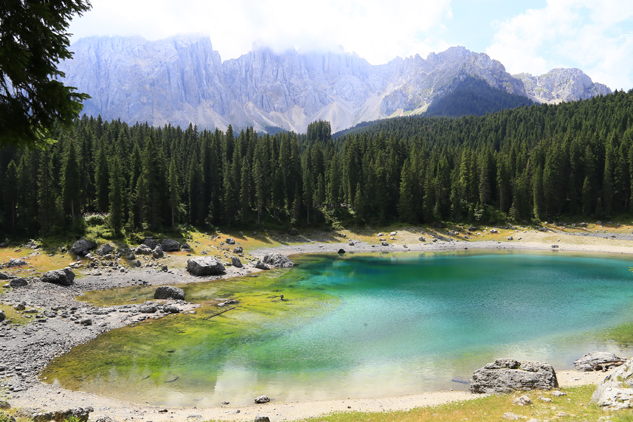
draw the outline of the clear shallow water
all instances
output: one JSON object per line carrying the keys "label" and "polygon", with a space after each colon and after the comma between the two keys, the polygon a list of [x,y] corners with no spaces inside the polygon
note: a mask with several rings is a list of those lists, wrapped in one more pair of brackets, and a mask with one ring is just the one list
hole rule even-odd
{"label": "clear shallow water", "polygon": [[[183,317],[113,333],[67,355],[47,369],[48,380],[70,387],[133,401],[164,405],[215,406],[228,399],[232,404],[250,404],[256,395],[265,394],[283,401],[409,394],[440,389],[467,389],[465,385],[451,381],[455,377],[469,377],[473,370],[496,358],[507,357],[545,361],[560,369],[569,369],[573,360],[592,350],[620,351],[618,346],[603,340],[600,330],[633,321],[633,280],[628,261],[601,257],[514,253],[456,253],[450,254],[359,257],[322,257],[305,263],[276,281],[289,300],[286,304],[269,298],[271,309],[293,304],[292,312],[251,315],[246,299],[243,308],[208,320]],[[293,303],[293,296],[308,298]],[[319,296],[319,301],[310,301],[311,295]]]}

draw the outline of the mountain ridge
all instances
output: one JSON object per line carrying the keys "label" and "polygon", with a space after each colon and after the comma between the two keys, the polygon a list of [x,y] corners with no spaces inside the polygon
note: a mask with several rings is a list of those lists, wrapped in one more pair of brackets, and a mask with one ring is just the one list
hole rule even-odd
{"label": "mountain ridge", "polygon": [[354,53],[331,53],[287,51],[278,54],[265,47],[258,47],[240,57],[223,61],[208,37],[197,35],[180,35],[157,41],[148,41],[140,37],[85,37],[70,46],[75,58],[60,63],[60,69],[66,74],[64,82],[92,96],[84,104],[84,113],[109,120],[120,119],[129,123],[146,122],[156,127],[168,124],[186,126],[191,123],[203,128],[252,127],[261,132],[268,126],[303,133],[310,122],[321,119],[330,121],[335,132],[362,122],[391,117],[423,113],[434,100],[448,94],[459,82],[469,77],[484,80],[488,85],[541,102],[572,101],[611,92],[607,86],[595,83],[579,69],[563,69],[536,77],[528,74],[510,75],[502,64],[483,53],[474,53],[463,47],[452,47],[443,52],[429,54],[426,59],[416,55],[405,58],[396,58],[385,64],[373,65]]}

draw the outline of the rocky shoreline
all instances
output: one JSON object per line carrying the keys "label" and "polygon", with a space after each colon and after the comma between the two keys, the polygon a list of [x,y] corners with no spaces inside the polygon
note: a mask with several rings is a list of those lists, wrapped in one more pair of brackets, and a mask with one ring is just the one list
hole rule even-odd
{"label": "rocky shoreline", "polygon": [[[181,300],[157,300],[150,304],[114,306],[101,308],[76,300],[77,297],[88,291],[140,285],[169,285],[231,277],[257,271],[267,266],[256,267],[263,262],[254,258],[245,268],[228,267],[224,276],[193,277],[185,269],[173,268],[165,272],[161,265],[151,264],[144,267],[111,272],[104,275],[93,269],[83,269],[85,275],[76,279],[72,285],[66,286],[41,282],[33,282],[21,287],[9,288],[0,298],[0,303],[19,308],[24,307],[23,313],[33,319],[32,323],[21,325],[11,324],[6,321],[0,323],[0,392],[0,401],[7,400],[14,406],[24,407],[26,403],[39,405],[31,411],[36,412],[60,406],[60,395],[71,398],[66,403],[73,403],[73,396],[77,401],[76,406],[86,405],[86,397],[95,397],[84,393],[71,392],[52,385],[43,384],[37,377],[51,360],[67,352],[77,345],[85,343],[110,330],[139,322],[149,318],[159,318],[174,312],[194,312],[198,305]],[[260,258],[269,253],[279,253],[286,256],[297,254],[324,253],[352,253],[437,252],[467,250],[552,250],[552,245],[538,242],[506,242],[492,241],[468,242],[439,238],[434,242],[417,243],[391,240],[387,246],[351,239],[344,239],[344,243],[324,243],[314,242],[257,249],[255,254]],[[121,418],[126,408],[131,412],[150,411],[155,414],[156,409],[123,403],[110,399],[95,399],[90,401],[97,410],[113,410],[107,414]],[[609,253],[633,253],[633,246],[607,246],[599,248],[593,247],[593,251]],[[586,251],[585,244],[558,244],[557,251]],[[222,407],[213,416],[231,419],[247,418],[246,412],[238,417]],[[169,413],[164,411],[165,418],[154,417],[154,421],[169,418]],[[121,412],[114,412],[113,403],[118,403]],[[143,306],[155,307],[153,311],[142,310]],[[97,407],[93,404],[105,402],[110,405]],[[191,409],[182,409],[181,414],[191,413]],[[464,392],[454,392],[461,399]],[[42,396],[42,401],[32,399]]]}

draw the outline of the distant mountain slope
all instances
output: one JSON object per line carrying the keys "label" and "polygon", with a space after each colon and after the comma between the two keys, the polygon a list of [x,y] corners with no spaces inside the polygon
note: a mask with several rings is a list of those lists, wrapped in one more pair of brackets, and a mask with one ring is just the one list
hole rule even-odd
{"label": "distant mountain slope", "polygon": [[592,79],[579,69],[572,69],[558,68],[540,76],[533,76],[528,73],[523,73],[512,76],[519,79],[523,82],[528,97],[535,101],[542,103],[556,104],[565,101],[573,101],[591,98],[598,95],[606,95],[612,92],[607,86],[599,83],[593,83]]}
{"label": "distant mountain slope", "polygon": [[482,80],[469,77],[459,83],[454,90],[447,94],[434,100],[428,108],[424,115],[428,117],[439,116],[460,117],[466,115],[476,115],[480,116],[490,113],[494,113],[501,110],[524,106],[528,106],[535,103],[527,97],[509,93],[503,90],[492,87]]}
{"label": "distant mountain slope", "polygon": [[[60,64],[60,68],[66,75],[65,82],[93,97],[85,102],[84,113],[106,119],[120,119],[128,123],[145,122],[155,126],[167,124],[186,126],[191,122],[202,128],[225,128],[230,124],[239,127],[253,126],[258,132],[274,127],[303,133],[310,122],[321,119],[330,121],[334,132],[356,125],[360,122],[424,112],[435,99],[451,92],[461,80],[472,77],[482,80],[492,87],[523,96],[528,95],[523,81],[510,75],[501,63],[484,54],[474,53],[462,47],[452,47],[441,53],[431,53],[425,60],[418,55],[404,59],[397,58],[384,65],[373,66],[355,54],[287,51],[279,55],[266,48],[259,48],[236,59],[223,62],[207,36],[177,36],[163,40],[148,41],[138,37],[93,37],[80,39],[70,47],[75,54],[73,59]],[[580,89],[571,90],[565,100],[569,101],[595,95],[591,87],[583,90],[587,76],[581,73],[569,73],[570,84]]]}

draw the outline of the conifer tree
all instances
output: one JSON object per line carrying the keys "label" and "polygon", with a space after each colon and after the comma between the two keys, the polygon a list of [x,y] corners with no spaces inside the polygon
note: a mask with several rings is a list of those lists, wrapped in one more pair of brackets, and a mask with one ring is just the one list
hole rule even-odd
{"label": "conifer tree", "polygon": [[110,201],[109,214],[109,224],[115,234],[120,234],[123,223],[123,180],[119,158],[116,155],[113,159],[112,165],[111,178],[109,190]]}
{"label": "conifer tree", "polygon": [[62,196],[65,206],[70,208],[73,223],[75,220],[76,204],[79,204],[81,196],[80,187],[80,179],[79,168],[76,156],[74,142],[70,141],[64,162],[62,172]]}
{"label": "conifer tree", "polygon": [[180,201],[179,197],[179,193],[178,176],[174,158],[172,157],[169,168],[169,197],[171,212],[171,228],[175,227],[177,220],[177,211]]}
{"label": "conifer tree", "polygon": [[3,185],[3,196],[5,203],[8,207],[8,211],[11,231],[15,231],[16,217],[16,204],[18,200],[18,170],[14,160],[11,160],[7,167]]}

